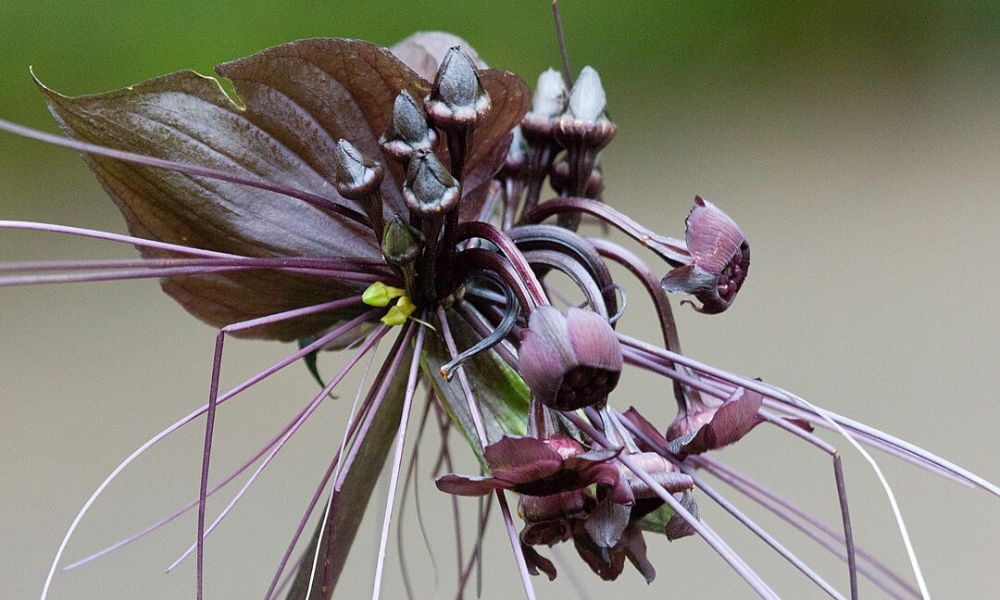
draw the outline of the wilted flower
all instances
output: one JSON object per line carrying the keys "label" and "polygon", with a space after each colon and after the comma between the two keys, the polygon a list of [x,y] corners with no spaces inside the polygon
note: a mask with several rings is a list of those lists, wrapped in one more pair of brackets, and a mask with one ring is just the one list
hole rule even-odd
{"label": "wilted flower", "polygon": [[571,307],[565,317],[559,310],[552,307],[541,307],[532,313],[520,347],[522,376],[536,397],[548,406],[560,410],[572,410],[604,402],[618,382],[623,362],[620,344],[608,321],[594,312]]}
{"label": "wilted flower", "polygon": [[746,279],[750,261],[750,246],[740,229],[730,217],[700,196],[695,197],[695,206],[687,216],[685,237],[686,247],[691,256],[691,261],[670,271],[660,282],[668,292],[692,294],[703,303],[697,310],[709,314],[722,312],[730,306]]}

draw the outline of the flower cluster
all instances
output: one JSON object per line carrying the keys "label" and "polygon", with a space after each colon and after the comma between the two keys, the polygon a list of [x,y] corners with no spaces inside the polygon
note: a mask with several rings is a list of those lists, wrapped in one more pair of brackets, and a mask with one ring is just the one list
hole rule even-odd
{"label": "flower cluster", "polygon": [[[528,598],[534,596],[530,572],[556,577],[555,567],[537,548],[571,541],[582,561],[603,579],[616,579],[627,561],[652,582],[644,532],[671,539],[698,534],[763,598],[777,595],[699,516],[696,501],[716,501],[833,597],[843,596],[706,483],[698,473],[709,473],[769,508],[775,504],[748,478],[717,461],[713,452],[737,442],[759,424],[770,424],[832,455],[843,529],[832,534],[848,564],[853,598],[859,573],[896,596],[911,597],[915,589],[854,545],[839,454],[812,429],[826,427],[995,493],[998,488],[917,447],[814,406],[781,389],[710,367],[682,354],[668,294],[686,295],[701,314],[725,312],[746,282],[750,245],[737,224],[713,203],[696,196],[680,239],[655,232],[619,211],[604,188],[599,159],[617,132],[597,70],[542,72],[533,95],[519,77],[487,66],[466,42],[448,34],[423,32],[388,50],[363,41],[335,39],[293,42],[219,67],[243,103],[236,106],[215,80],[184,71],[109,93],[71,98],[40,86],[66,138],[0,122],[1,129],[79,150],[125,217],[129,236],[58,226],[3,221],[1,227],[47,230],[134,244],[143,256],[139,260],[5,265],[0,285],[151,277],[161,279],[164,290],[192,315],[219,329],[209,403],[147,442],[103,483],[68,533],[104,487],[144,450],[199,416],[206,415],[206,442],[198,506],[197,569],[200,598],[205,538],[221,519],[206,525],[205,499],[261,458],[252,481],[351,369],[392,332],[395,341],[347,426],[343,445],[311,499],[266,595],[273,598],[286,568],[297,573],[289,598],[330,597],[377,477],[392,452],[392,507],[417,387],[423,385],[444,432],[454,429],[464,435],[485,471],[479,475],[446,474],[436,479],[439,491],[458,496],[496,496]],[[215,410],[244,390],[299,359],[308,364],[324,388],[268,445],[219,485],[208,485]],[[299,343],[299,350],[232,390],[219,392],[219,371],[227,334]],[[680,409],[671,423],[658,426],[633,410],[616,410],[614,392],[627,366],[665,377]],[[634,276],[656,309],[662,343],[638,340],[616,331],[618,321],[628,316],[623,287],[611,274],[615,265]],[[317,353],[326,348],[351,353],[343,369],[328,381],[315,368]],[[328,501],[311,544],[294,560],[304,528],[322,498]],[[584,214],[623,235],[616,240],[581,235]],[[575,286],[568,301],[550,274],[562,273]],[[517,534],[507,493],[516,493],[523,527]],[[626,247],[628,243],[657,258],[651,267]],[[387,533],[384,529],[377,573],[382,571]]]}

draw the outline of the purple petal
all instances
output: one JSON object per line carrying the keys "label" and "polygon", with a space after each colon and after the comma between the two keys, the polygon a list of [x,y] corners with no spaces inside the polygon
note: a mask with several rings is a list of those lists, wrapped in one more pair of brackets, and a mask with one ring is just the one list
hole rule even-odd
{"label": "purple petal", "polygon": [[[665,530],[665,534],[670,541],[695,534],[693,527],[684,519],[675,513],[667,522]],[[699,514],[697,505],[693,496],[690,492],[684,492],[680,500],[681,504],[695,519],[699,519]]]}
{"label": "purple petal", "polygon": [[743,390],[739,398],[725,402],[715,413],[710,422],[702,427],[691,441],[684,446],[684,451],[688,453],[697,453],[712,449],[717,449],[736,442],[762,421],[757,413],[763,400],[763,396],[750,390]]}
{"label": "purple petal", "polygon": [[435,482],[440,491],[450,494],[464,496],[481,496],[489,494],[498,489],[508,489],[512,486],[506,482],[493,477],[475,476],[465,476],[454,474],[448,474],[438,478]]}
{"label": "purple petal", "polygon": [[596,545],[605,548],[612,548],[617,545],[622,535],[629,523],[630,508],[610,501],[606,500],[599,504],[584,522],[584,528]]}
{"label": "purple petal", "polygon": [[541,440],[528,437],[505,437],[499,441],[486,447],[484,455],[494,477],[514,485],[536,481],[542,479],[560,471],[562,467],[562,456]]}
{"label": "purple petal", "polygon": [[687,247],[698,265],[708,272],[716,275],[721,273],[745,241],[745,236],[733,220],[713,204],[700,196],[696,196],[695,205],[687,217],[685,238]]}
{"label": "purple petal", "polygon": [[522,544],[522,550],[529,572],[533,575],[537,575],[539,571],[544,572],[551,582],[557,577],[557,571],[552,562],[542,556],[535,550],[530,545]]}
{"label": "purple petal", "polygon": [[694,264],[690,264],[675,268],[668,272],[661,280],[661,287],[668,292],[679,294],[694,294],[704,291],[710,291],[715,289],[719,275],[710,273]]}
{"label": "purple petal", "polygon": [[643,535],[640,529],[633,525],[625,532],[623,539],[623,544],[626,556],[633,565],[643,576],[649,585],[655,578],[655,569],[647,557],[647,550]]}
{"label": "purple petal", "polygon": [[567,332],[577,363],[606,370],[610,372],[620,372],[623,364],[623,354],[616,334],[606,318],[592,311],[575,308],[570,308],[567,314],[566,321]]}

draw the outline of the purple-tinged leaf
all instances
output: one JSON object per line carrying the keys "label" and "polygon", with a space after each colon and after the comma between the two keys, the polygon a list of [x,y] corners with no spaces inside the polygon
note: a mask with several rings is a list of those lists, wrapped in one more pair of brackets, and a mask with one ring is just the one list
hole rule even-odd
{"label": "purple-tinged leaf", "polygon": [[[525,435],[527,422],[529,390],[516,372],[493,351],[480,353],[464,363],[461,368],[466,370],[472,390],[481,412],[487,440],[499,440],[505,435]],[[447,347],[438,336],[430,336],[427,341],[423,355],[422,366],[426,380],[432,385],[438,398],[454,423],[465,437],[482,464],[486,466],[469,410],[457,378],[448,382],[441,373],[441,367],[451,360]],[[472,328],[457,313],[449,311],[449,324],[459,350],[472,346],[480,339]]]}
{"label": "purple-tinged leaf", "polygon": [[[178,72],[109,93],[69,98],[40,85],[53,115],[67,133],[78,139],[108,147],[220,170],[296,188],[338,201],[330,183],[280,139],[253,124],[227,96],[216,81],[191,72]],[[251,257],[326,257],[376,259],[380,256],[372,234],[358,224],[334,216],[300,200],[242,185],[129,164],[95,155],[85,159],[122,212],[130,232],[137,237]],[[362,285],[318,277],[261,270],[174,278],[163,283],[164,290],[197,317],[217,327],[360,293]],[[325,313],[242,331],[242,335],[292,340],[312,334],[353,312]],[[140,247],[143,257],[172,257],[172,253]]]}
{"label": "purple-tinged leaf", "polygon": [[390,176],[382,183],[382,194],[388,209],[404,213],[401,196],[403,173],[398,164],[383,155],[378,138],[389,127],[395,97],[405,89],[415,97],[424,97],[430,87],[387,50],[364,41],[340,39],[314,39],[294,42],[262,51],[252,56],[218,66],[216,72],[232,81],[236,91],[246,105],[245,118],[280,141],[330,183],[335,180],[334,149],[339,138],[346,139],[365,155],[382,164]]}
{"label": "purple-tinged leaf", "polygon": [[441,62],[450,49],[457,46],[471,58],[479,69],[488,69],[487,64],[479,57],[477,52],[467,41],[456,35],[446,32],[432,31],[415,33],[390,48],[391,53],[426,81],[433,81]]}

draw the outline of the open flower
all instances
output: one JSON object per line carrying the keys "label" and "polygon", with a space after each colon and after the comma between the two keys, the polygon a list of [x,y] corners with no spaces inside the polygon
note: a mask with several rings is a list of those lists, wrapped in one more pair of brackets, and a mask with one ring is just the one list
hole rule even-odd
{"label": "open flower", "polygon": [[660,281],[663,288],[669,292],[695,295],[703,304],[697,310],[708,314],[723,312],[730,306],[745,281],[750,261],[749,244],[740,229],[732,219],[713,204],[696,195],[695,206],[688,215],[686,222],[685,243],[691,257],[690,262],[672,270]]}

